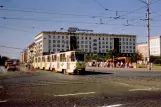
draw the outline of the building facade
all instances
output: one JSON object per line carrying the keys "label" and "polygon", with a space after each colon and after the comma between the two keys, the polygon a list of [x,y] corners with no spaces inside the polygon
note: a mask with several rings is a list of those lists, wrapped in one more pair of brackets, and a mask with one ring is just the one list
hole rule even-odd
{"label": "building facade", "polygon": [[24,51],[20,53],[20,63],[23,63],[21,64],[27,63],[27,49],[24,50]]}
{"label": "building facade", "polygon": [[51,32],[47,31],[43,31],[36,35],[35,38],[35,56],[44,55],[42,54],[56,53],[61,51],[74,50],[72,49],[82,50],[86,52],[87,53],[100,53],[104,54],[110,50],[115,49],[123,55],[121,56],[131,56],[136,50],[136,35],[132,35],[114,34],[107,34],[95,33],[91,33],[73,32],[75,33],[67,32],[57,32],[55,31]]}
{"label": "building facade", "polygon": [[153,56],[161,56],[161,36],[157,36],[155,37],[151,37],[150,40],[150,55]]}
{"label": "building facade", "polygon": [[28,63],[33,62],[34,57],[35,53],[35,49],[34,51],[35,47],[35,43],[34,42],[28,46],[27,49],[27,61]]}
{"label": "building facade", "polygon": [[147,42],[141,42],[143,43],[139,43],[135,46],[137,46],[137,51],[143,55],[143,61],[146,62],[147,61],[148,53],[148,49]]}

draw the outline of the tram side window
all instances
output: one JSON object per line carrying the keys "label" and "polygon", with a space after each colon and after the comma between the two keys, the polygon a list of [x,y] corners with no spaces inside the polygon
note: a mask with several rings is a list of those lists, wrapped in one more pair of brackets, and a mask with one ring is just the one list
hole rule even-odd
{"label": "tram side window", "polygon": [[54,61],[58,60],[57,59],[56,55],[54,55]]}
{"label": "tram side window", "polygon": [[75,61],[75,55],[73,51],[71,54],[71,60],[72,62]]}
{"label": "tram side window", "polygon": [[45,62],[45,58],[43,57],[42,56],[42,61]]}
{"label": "tram side window", "polygon": [[47,62],[50,62],[50,56],[47,56]]}
{"label": "tram side window", "polygon": [[60,54],[60,60],[62,63],[63,59],[63,54]]}
{"label": "tram side window", "polygon": [[38,58],[38,62],[40,62],[40,60],[42,59]]}
{"label": "tram side window", "polygon": [[35,58],[35,62],[37,62],[37,58]]}
{"label": "tram side window", "polygon": [[66,59],[65,54],[63,54],[63,60],[65,63]]}

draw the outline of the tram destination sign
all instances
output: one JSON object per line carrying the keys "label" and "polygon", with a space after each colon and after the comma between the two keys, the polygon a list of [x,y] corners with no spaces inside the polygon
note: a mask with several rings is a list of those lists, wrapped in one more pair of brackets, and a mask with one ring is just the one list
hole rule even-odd
{"label": "tram destination sign", "polygon": [[69,27],[68,30],[68,32],[78,32],[76,31],[85,32],[93,32],[93,30],[84,29],[80,29],[76,27]]}

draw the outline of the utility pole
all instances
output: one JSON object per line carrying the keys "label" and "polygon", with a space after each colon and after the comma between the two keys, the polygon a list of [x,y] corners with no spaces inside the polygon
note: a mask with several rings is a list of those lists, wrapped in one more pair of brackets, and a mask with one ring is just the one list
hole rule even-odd
{"label": "utility pole", "polygon": [[146,16],[147,26],[147,52],[148,50],[147,55],[148,69],[149,70],[151,70],[150,55],[150,0],[146,0],[146,2],[141,0],[138,0],[141,2],[146,4],[147,10]]}
{"label": "utility pole", "polygon": [[150,55],[150,5],[149,0],[147,0],[147,4],[146,2],[147,6],[147,16],[146,14],[147,20],[147,42],[148,54],[147,57],[148,55],[147,59],[148,65],[148,70],[151,70]]}

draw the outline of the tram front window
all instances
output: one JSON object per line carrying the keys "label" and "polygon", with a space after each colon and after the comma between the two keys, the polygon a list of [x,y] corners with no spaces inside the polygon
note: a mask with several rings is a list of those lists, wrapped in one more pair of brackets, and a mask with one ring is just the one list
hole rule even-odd
{"label": "tram front window", "polygon": [[84,53],[82,52],[76,52],[75,54],[77,62],[78,61],[84,61]]}

